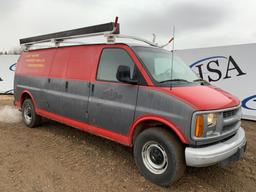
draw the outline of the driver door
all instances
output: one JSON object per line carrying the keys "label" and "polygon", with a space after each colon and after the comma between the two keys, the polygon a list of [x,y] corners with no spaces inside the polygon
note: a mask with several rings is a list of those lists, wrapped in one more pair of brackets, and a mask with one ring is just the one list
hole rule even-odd
{"label": "driver door", "polygon": [[129,128],[134,119],[137,97],[138,89],[138,85],[133,85],[125,83],[119,82],[116,77],[116,74],[119,66],[122,65],[129,66],[131,70],[131,77],[134,73],[135,65],[132,59],[125,49],[118,48],[103,48],[96,76],[96,81],[91,84],[91,88],[89,100],[89,123],[97,127],[101,128],[124,135],[128,134]]}

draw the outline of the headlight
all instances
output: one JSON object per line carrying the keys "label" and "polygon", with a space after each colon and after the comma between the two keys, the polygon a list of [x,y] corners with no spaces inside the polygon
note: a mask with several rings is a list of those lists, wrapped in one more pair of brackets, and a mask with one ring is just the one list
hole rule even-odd
{"label": "headlight", "polygon": [[[215,128],[217,121],[217,114],[215,113],[210,113],[206,114],[200,114],[196,115],[195,122],[195,131],[194,135],[197,137],[201,137],[205,134],[206,135],[212,134],[215,130]],[[208,127],[205,127],[206,126]]]}
{"label": "headlight", "polygon": [[207,116],[207,121],[208,127],[211,126],[217,125],[216,124],[217,118],[215,117],[217,117],[215,113],[209,113]]}

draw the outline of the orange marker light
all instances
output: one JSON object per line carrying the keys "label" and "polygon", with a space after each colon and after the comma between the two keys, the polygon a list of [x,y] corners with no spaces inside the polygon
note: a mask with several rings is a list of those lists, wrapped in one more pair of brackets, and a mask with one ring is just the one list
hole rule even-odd
{"label": "orange marker light", "polygon": [[195,132],[195,136],[197,137],[201,137],[203,135],[204,123],[204,119],[203,115],[199,115],[196,117]]}

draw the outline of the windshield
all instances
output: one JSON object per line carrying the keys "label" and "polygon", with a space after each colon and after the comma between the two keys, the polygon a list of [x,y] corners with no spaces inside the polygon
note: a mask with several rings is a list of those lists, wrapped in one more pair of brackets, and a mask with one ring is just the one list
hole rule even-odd
{"label": "windshield", "polygon": [[157,83],[187,83],[196,81],[198,78],[194,73],[178,56],[174,55],[173,62],[172,59],[172,52],[166,50],[154,48],[140,47],[133,47],[137,55],[142,61],[144,65],[145,65],[151,76]]}

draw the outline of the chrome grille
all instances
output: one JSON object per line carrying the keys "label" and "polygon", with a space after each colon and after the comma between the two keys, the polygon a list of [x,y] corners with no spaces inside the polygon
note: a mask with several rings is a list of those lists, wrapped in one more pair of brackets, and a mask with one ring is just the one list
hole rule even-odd
{"label": "chrome grille", "polygon": [[223,111],[223,125],[222,132],[226,132],[231,130],[239,128],[240,124],[241,124],[240,120],[241,116],[241,107],[238,107],[238,108],[226,111]]}
{"label": "chrome grille", "polygon": [[237,111],[237,109],[233,110],[223,112],[223,118],[226,118],[231,117],[235,115]]}

